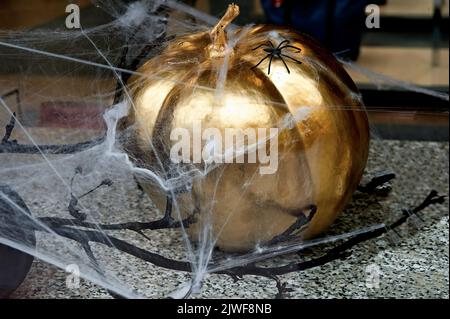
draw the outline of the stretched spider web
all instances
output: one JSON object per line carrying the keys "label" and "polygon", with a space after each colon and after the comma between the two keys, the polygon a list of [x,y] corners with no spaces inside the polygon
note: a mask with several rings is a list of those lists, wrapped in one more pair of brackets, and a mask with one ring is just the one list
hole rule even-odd
{"label": "stretched spider web", "polygon": [[[117,126],[120,119],[126,117],[131,106],[125,82],[136,70],[140,63],[160,53],[174,36],[209,30],[219,20],[180,2],[151,0],[134,2],[108,1],[93,1],[97,7],[94,24],[82,17],[82,29],[68,30],[63,24],[23,31],[5,32],[0,30],[1,90],[15,93],[0,98],[0,122],[10,136],[5,135],[0,156],[0,198],[7,211],[0,216],[0,243],[16,248],[62,269],[78,269],[80,275],[118,295],[131,298],[183,297],[202,293],[202,285],[225,284],[213,273],[234,279],[246,274],[274,277],[282,272],[264,271],[275,265],[289,265],[299,257],[290,254],[310,247],[341,241],[361,234],[386,228],[383,220],[374,224],[362,224],[346,233],[332,233],[311,241],[281,241],[241,254],[229,254],[215,250],[216,238],[211,236],[210,225],[203,225],[203,236],[194,241],[186,234],[190,221],[181,216],[180,205],[187,205],[177,201],[176,189],[190,184],[194,178],[203,178],[204,172],[176,176],[176,183],[132,161],[122,147],[123,140],[127,138]],[[166,191],[171,210],[169,219],[140,188],[135,177],[152,180]],[[429,91],[357,68],[383,85],[400,87],[448,100],[448,94]],[[354,64],[343,61],[350,67],[359,68]],[[10,97],[15,94],[20,96],[19,100]]]}

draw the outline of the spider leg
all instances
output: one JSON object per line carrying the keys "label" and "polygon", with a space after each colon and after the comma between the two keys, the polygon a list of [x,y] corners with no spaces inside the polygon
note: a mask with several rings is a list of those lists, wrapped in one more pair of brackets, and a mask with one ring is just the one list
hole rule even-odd
{"label": "spider leg", "polygon": [[252,49],[252,50],[256,50],[265,45],[269,44],[272,48],[274,47],[273,43],[269,40],[267,42],[263,43]]}
{"label": "spider leg", "polygon": [[296,59],[284,54],[281,54],[281,56],[282,56],[289,59],[294,61],[299,64],[302,64],[302,62]]}
{"label": "spider leg", "polygon": [[263,43],[254,48],[251,50],[256,50],[265,45],[267,44],[265,43]]}
{"label": "spider leg", "polygon": [[279,53],[278,57],[280,58],[287,70],[288,74],[290,74],[290,71],[286,63],[281,55]]}
{"label": "spider leg", "polygon": [[271,56],[271,54],[267,54],[266,57],[265,57],[256,65],[251,68],[251,69],[255,69],[256,68],[264,61]]}
{"label": "spider leg", "polygon": [[279,49],[281,50],[287,48],[297,49],[295,50],[299,51],[297,53],[301,52],[302,50],[303,49],[290,45],[285,45]]}
{"label": "spider leg", "polygon": [[289,43],[289,40],[282,40],[284,41],[280,42],[276,49],[278,50],[279,49],[286,43]]}
{"label": "spider leg", "polygon": [[270,75],[271,67],[271,66],[273,59],[274,55],[272,53],[270,56],[270,59],[268,67],[268,75]]}

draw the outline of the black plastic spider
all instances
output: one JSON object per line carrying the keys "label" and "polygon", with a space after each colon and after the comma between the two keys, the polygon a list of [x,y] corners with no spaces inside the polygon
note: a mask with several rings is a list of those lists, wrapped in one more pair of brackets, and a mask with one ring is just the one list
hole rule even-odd
{"label": "black plastic spider", "polygon": [[276,48],[273,44],[269,39],[267,42],[260,45],[252,50],[256,50],[261,47],[266,46],[263,50],[268,53],[259,63],[251,68],[253,69],[257,67],[268,58],[270,58],[268,68],[268,74],[270,74],[271,66],[274,57],[281,59],[281,60],[286,68],[287,72],[290,74],[289,68],[287,64],[283,58],[287,58],[299,64],[303,63],[302,62],[293,58],[290,56],[283,54],[282,50],[288,48],[297,49],[296,53],[302,52],[300,48],[288,44],[291,42],[288,40],[283,40]]}

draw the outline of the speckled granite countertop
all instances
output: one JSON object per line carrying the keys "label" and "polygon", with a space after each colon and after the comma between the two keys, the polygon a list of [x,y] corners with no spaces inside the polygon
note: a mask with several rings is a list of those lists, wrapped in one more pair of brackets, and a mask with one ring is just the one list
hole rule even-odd
{"label": "speckled granite countertop", "polygon": [[[353,249],[352,255],[347,260],[338,260],[325,265],[305,271],[285,275],[280,278],[294,291],[287,293],[287,298],[449,298],[449,246],[448,203],[428,208],[423,214],[425,221],[424,226],[418,231],[409,225],[402,226],[400,232],[403,239],[395,246],[385,238],[381,237],[362,244]],[[371,173],[390,169],[396,173],[397,177],[393,184],[393,189],[389,197],[381,200],[384,209],[380,210],[373,197],[361,194],[355,194],[353,201],[331,228],[328,234],[337,234],[385,221],[394,216],[398,216],[401,208],[414,206],[422,201],[431,189],[437,189],[441,195],[449,195],[449,144],[431,142],[373,141],[368,166],[366,179]],[[80,289],[66,289],[66,273],[41,261],[35,261],[25,281],[17,291],[13,294],[11,298],[112,298],[104,289],[83,279]],[[274,281],[259,277],[247,276],[242,280],[235,282],[228,276],[212,275],[207,278],[200,298],[273,298],[277,292]],[[167,271],[156,272],[148,270],[148,274],[142,276],[142,282],[152,289],[157,289],[172,281],[174,286],[185,281],[188,276]],[[306,253],[306,257],[320,253],[323,248],[319,247],[310,252]],[[369,284],[374,272],[375,270],[380,282]],[[166,236],[155,246],[172,243]],[[140,204],[136,203],[133,207],[138,210]],[[140,201],[139,197],[132,197],[136,201]],[[283,262],[281,258],[273,262]]]}

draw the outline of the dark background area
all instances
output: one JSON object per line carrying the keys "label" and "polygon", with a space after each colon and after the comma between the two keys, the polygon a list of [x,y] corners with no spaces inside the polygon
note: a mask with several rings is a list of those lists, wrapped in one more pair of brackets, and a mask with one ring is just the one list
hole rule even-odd
{"label": "dark background area", "polygon": [[[368,29],[363,26],[354,32],[362,34],[356,63],[360,66],[394,79],[408,82],[421,87],[443,92],[448,92],[449,75],[448,1],[420,0],[416,1],[404,0],[387,0],[386,4],[381,6],[380,29]],[[350,74],[360,88],[376,133],[383,138],[418,140],[448,140],[448,101],[422,94],[391,87],[380,87],[371,80],[349,69]],[[75,72],[62,76],[56,62],[45,73],[48,77],[53,71],[62,87],[40,76],[38,68],[32,63],[27,69],[27,84],[12,79],[19,78],[22,61],[20,55],[15,54],[11,60],[5,61],[0,69],[0,94],[11,92],[7,97],[13,104],[17,98],[16,88],[20,88],[21,100],[20,115],[24,123],[30,126],[46,125],[41,118],[49,101],[27,98],[26,90],[40,89],[42,97],[46,95],[74,108],[73,94],[65,93],[65,87],[70,87],[89,96],[91,87],[78,81],[77,76],[89,77],[89,72],[85,74]],[[104,12],[92,5],[89,0],[68,1],[64,0],[0,0],[0,30],[38,30],[48,28],[62,28],[66,17],[65,8],[68,3],[78,3],[82,9],[82,25],[86,28],[106,23],[112,19]],[[240,5],[241,15],[236,22],[241,24],[273,22],[269,11],[264,11],[260,0],[240,0],[235,2]],[[223,0],[186,1],[200,10],[216,16],[223,14],[229,1]],[[71,43],[64,47],[60,45],[44,47],[48,51],[69,54],[75,44],[78,52],[86,44],[85,58],[98,59],[94,51],[90,57],[88,46],[84,41],[78,43]],[[96,39],[100,47],[114,47],[110,40]],[[99,81],[96,86],[112,87],[113,83]],[[78,105],[74,107],[89,107],[96,109],[99,105]],[[317,27],[312,23],[313,32],[322,28],[318,22]],[[35,76],[31,78],[33,67],[37,68]],[[276,6],[277,1],[267,0],[269,2]],[[68,64],[64,62],[65,70]]]}

